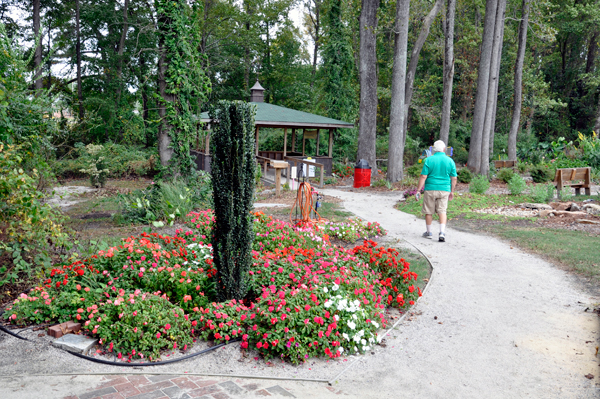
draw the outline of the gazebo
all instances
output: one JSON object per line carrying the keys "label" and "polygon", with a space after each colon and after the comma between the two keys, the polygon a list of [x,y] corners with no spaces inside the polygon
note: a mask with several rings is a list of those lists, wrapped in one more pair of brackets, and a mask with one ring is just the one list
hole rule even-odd
{"label": "gazebo", "polygon": [[[321,184],[324,175],[329,177],[332,172],[333,160],[332,156],[334,131],[339,128],[352,128],[355,124],[271,104],[264,103],[264,88],[257,82],[251,89],[250,102],[256,106],[255,124],[256,146],[255,150],[257,161],[263,166],[265,176],[271,161],[286,161],[291,165],[287,173],[291,173],[292,163],[296,168],[306,165],[303,169],[307,175],[310,165],[320,170]],[[261,128],[276,128],[283,129],[284,143],[282,150],[276,151],[264,151],[259,148],[259,136]],[[203,151],[200,147],[200,140],[196,144],[196,150],[191,153],[195,155],[198,169],[210,171],[210,136],[209,131],[205,137]],[[327,155],[320,153],[320,138],[324,131],[328,131],[329,135]],[[306,140],[316,140],[316,153],[309,157],[306,153]],[[201,121],[205,123],[210,131],[210,119],[207,112],[201,114]],[[296,150],[297,140],[301,133],[302,152]],[[288,141],[288,131],[292,132],[290,141]]]}

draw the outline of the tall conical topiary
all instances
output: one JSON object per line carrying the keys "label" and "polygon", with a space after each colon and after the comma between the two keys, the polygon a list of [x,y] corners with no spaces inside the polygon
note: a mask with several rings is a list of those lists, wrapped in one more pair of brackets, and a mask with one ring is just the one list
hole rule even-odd
{"label": "tall conical topiary", "polygon": [[255,106],[239,101],[221,101],[210,112],[212,123],[211,151],[212,155],[211,168],[214,201],[215,221],[212,237],[214,264],[217,270],[216,278],[217,296],[220,301],[231,299],[241,299],[246,295],[248,272],[252,261],[251,254],[251,245],[253,240],[251,211],[253,204],[255,160],[254,155],[254,124]]}

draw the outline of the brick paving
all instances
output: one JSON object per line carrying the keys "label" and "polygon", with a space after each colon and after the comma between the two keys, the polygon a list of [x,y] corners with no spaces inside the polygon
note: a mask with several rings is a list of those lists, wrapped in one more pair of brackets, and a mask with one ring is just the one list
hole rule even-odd
{"label": "brick paving", "polygon": [[245,383],[241,380],[229,380],[225,379],[217,380],[205,377],[193,376],[157,375],[148,376],[140,375],[105,376],[101,383],[85,392],[75,395],[68,396],[62,399],[125,399],[189,399],[193,398],[208,399],[230,399],[252,397],[296,397],[283,387],[265,381],[264,385],[259,382]]}

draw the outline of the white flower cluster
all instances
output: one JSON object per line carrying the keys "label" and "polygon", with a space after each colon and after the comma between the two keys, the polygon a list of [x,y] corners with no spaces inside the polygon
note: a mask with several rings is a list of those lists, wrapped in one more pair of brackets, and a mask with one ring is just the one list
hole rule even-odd
{"label": "white flower cluster", "polygon": [[[213,257],[213,250],[212,246],[207,245],[203,245],[196,243],[192,243],[186,246],[186,247],[191,250],[196,254],[196,258],[189,261],[193,265],[196,267],[199,265],[205,265],[205,260]],[[183,263],[184,266],[188,264],[187,261]],[[190,267],[188,270],[192,269]]]}
{"label": "white flower cluster", "polygon": [[[357,330],[360,324],[367,324],[368,314],[365,309],[361,307],[361,303],[358,299],[352,300],[339,294],[337,295],[332,295],[323,305],[331,311],[336,311],[334,318],[338,321],[342,318],[342,323],[346,325],[349,329],[348,333],[343,332],[342,337],[347,343],[349,353],[356,353],[368,351],[379,339],[374,332],[381,326],[375,321],[371,320],[370,323],[375,329],[370,328]],[[325,293],[338,291],[340,287],[335,284],[330,288],[324,286],[323,290]],[[344,347],[339,347],[340,353],[344,353]]]}

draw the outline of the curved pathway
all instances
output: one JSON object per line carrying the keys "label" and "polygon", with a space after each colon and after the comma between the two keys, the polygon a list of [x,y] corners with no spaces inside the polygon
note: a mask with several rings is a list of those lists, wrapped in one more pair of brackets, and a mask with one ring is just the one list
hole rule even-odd
{"label": "curved pathway", "polygon": [[[0,347],[3,358],[0,362],[0,396],[10,398],[60,398],[70,395],[74,398],[90,398],[97,394],[107,398],[121,397],[148,398],[238,398],[267,396],[379,398],[600,398],[600,358],[594,354],[600,342],[600,319],[596,314],[584,311],[600,301],[583,290],[572,276],[540,259],[487,236],[456,231],[449,227],[445,244],[421,238],[424,221],[393,209],[400,194],[391,195],[327,189],[323,193],[341,198],[346,209],[366,220],[379,222],[389,231],[389,236],[410,242],[430,258],[435,268],[425,294],[409,314],[387,338],[385,348],[380,347],[354,362],[315,365],[311,378],[328,379],[346,367],[330,386],[316,382],[235,378],[226,376],[241,359],[238,349],[230,348],[214,361],[220,361],[221,375],[216,377],[188,376],[183,373],[199,372],[200,363],[184,362],[155,372],[178,374],[141,377],[127,374],[138,370],[112,368],[110,372],[125,373],[114,377],[87,374],[95,370],[90,363],[83,363],[54,349],[41,349],[32,343],[13,345],[15,339],[0,335]],[[261,374],[275,376],[290,369],[284,365],[265,367],[243,362],[247,376],[258,366]],[[27,376],[37,367],[39,373],[72,372],[72,376]],[[290,371],[307,375],[311,369],[311,363]],[[34,352],[28,365],[19,359],[30,351]],[[14,372],[24,374],[6,377]]]}

